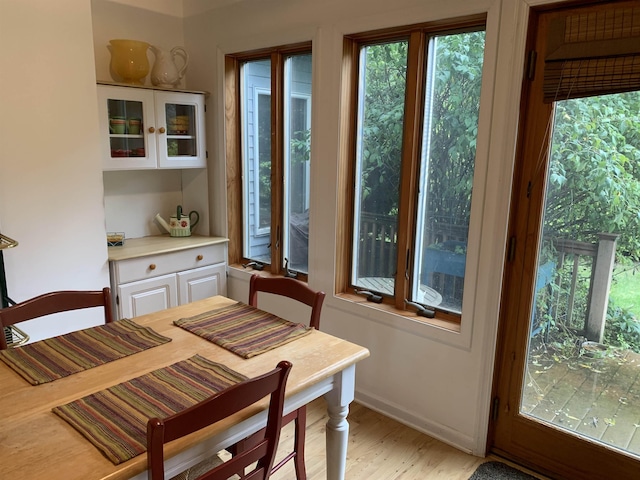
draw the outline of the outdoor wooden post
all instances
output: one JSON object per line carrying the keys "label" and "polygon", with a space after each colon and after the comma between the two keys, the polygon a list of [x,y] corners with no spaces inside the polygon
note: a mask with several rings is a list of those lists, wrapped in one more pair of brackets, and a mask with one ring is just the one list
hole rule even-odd
{"label": "outdoor wooden post", "polygon": [[615,234],[600,233],[597,252],[591,289],[591,297],[585,335],[588,340],[602,343],[609,297],[609,294],[615,260],[616,243],[619,235]]}

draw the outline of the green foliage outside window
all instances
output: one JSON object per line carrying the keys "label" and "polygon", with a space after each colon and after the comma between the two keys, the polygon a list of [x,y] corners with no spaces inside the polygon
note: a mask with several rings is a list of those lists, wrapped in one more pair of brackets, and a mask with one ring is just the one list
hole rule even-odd
{"label": "green foliage outside window", "polygon": [[[602,232],[618,234],[616,253],[616,273],[613,278],[614,284],[619,281],[629,283],[629,279],[620,274],[638,267],[640,255],[640,91],[619,94],[582,98],[556,102],[540,263],[560,258],[553,245],[554,239],[567,239],[590,243],[598,242],[597,234]],[[574,299],[574,318],[567,318],[566,304],[556,299],[566,297],[571,283],[571,271],[566,268],[557,271],[552,287],[554,294],[548,298],[538,295],[536,321],[550,330],[552,342],[566,342],[580,332],[586,314],[592,265],[581,268]],[[608,345],[640,351],[640,305],[623,304],[612,294],[609,301],[603,341]]]}
{"label": "green foliage outside window", "polygon": [[[460,35],[448,35],[437,38],[437,59],[432,116],[436,122],[432,127],[429,185],[431,202],[428,211],[442,217],[461,219],[460,224],[468,224],[477,132],[478,98],[481,83],[484,46],[484,31]],[[365,112],[363,138],[362,189],[362,211],[380,215],[396,215],[397,208],[405,98],[407,42],[395,42],[368,48],[367,55]]]}
{"label": "green foliage outside window", "polygon": [[640,262],[640,91],[628,93],[568,100],[556,103],[555,121],[551,157],[545,221],[545,237],[567,238],[588,242],[596,242],[596,235],[601,232],[621,234],[617,246],[617,262]]}

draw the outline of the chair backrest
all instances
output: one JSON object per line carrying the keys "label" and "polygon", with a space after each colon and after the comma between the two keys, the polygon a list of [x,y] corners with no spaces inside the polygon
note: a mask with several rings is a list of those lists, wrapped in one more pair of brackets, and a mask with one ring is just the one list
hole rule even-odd
{"label": "chair backrest", "polygon": [[249,299],[249,305],[257,307],[257,302],[258,292],[262,292],[285,296],[303,303],[311,307],[310,326],[318,330],[320,325],[320,316],[323,302],[325,297],[325,293],[321,291],[316,292],[310,288],[303,282],[287,277],[263,277],[257,274],[253,274],[250,280]]}
{"label": "chair backrest", "polygon": [[[105,323],[113,322],[110,288],[106,287],[100,291],[58,291],[47,293],[5,308],[0,308],[0,327],[6,327],[24,321],[48,315],[72,310],[96,307],[104,307]],[[7,345],[5,335],[0,333],[0,349],[6,349]]]}
{"label": "chair backrest", "polygon": [[243,473],[246,467],[256,462],[257,466],[245,477],[257,480],[265,480],[269,478],[274,460],[281,430],[286,381],[292,366],[290,362],[280,361],[275,369],[261,376],[249,379],[234,385],[185,410],[164,419],[152,418],[147,422],[147,449],[148,479],[153,480],[164,480],[164,444],[194,432],[222,420],[270,395],[265,437],[256,446],[237,455],[200,476],[197,480],[226,480],[233,475]]}

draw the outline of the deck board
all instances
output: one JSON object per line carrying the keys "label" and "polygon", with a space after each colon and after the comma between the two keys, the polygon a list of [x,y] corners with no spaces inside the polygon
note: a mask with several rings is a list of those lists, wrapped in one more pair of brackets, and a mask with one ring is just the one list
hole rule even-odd
{"label": "deck board", "polygon": [[562,358],[550,352],[533,355],[529,365],[528,378],[523,396],[522,412],[531,416],[640,456],[640,355],[629,351],[598,358],[580,356],[569,358]]}

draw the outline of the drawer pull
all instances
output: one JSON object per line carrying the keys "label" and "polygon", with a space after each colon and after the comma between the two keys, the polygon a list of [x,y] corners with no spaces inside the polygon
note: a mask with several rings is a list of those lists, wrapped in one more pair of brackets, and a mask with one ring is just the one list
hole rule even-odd
{"label": "drawer pull", "polygon": [[156,269],[156,265],[154,264],[150,264],[149,267],[150,270],[154,270]]}
{"label": "drawer pull", "polygon": [[199,261],[203,260],[203,258],[204,258],[202,254],[199,254],[199,256],[198,254],[196,258],[198,262]]}

